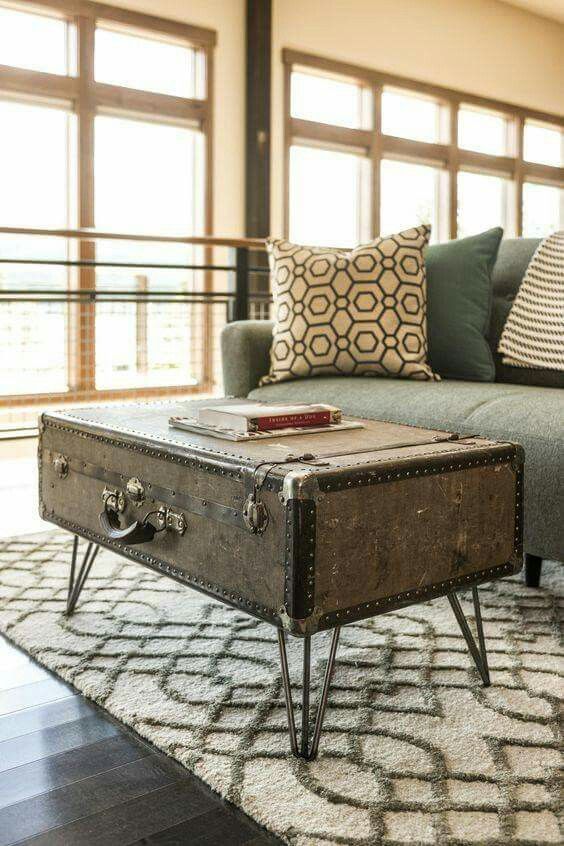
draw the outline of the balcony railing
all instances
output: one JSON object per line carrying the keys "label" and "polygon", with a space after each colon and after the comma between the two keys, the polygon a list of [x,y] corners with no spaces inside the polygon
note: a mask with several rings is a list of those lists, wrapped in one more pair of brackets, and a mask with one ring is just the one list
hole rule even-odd
{"label": "balcony railing", "polygon": [[270,317],[270,299],[264,242],[252,239],[158,236],[85,230],[10,228],[0,228],[0,437],[33,432],[39,407],[75,403],[218,393],[221,389],[218,335],[226,322],[237,319]]}

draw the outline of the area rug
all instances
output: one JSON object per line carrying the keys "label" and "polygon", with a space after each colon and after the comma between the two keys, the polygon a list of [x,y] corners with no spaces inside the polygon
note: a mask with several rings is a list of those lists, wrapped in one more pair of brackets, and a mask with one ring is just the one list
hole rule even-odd
{"label": "area rug", "polygon": [[[557,772],[559,761],[558,707],[563,691],[563,660],[557,632],[564,580],[557,564],[546,566],[542,589],[527,589],[518,575],[480,589],[493,685],[483,689],[445,598],[387,614],[343,629],[319,759],[311,764],[289,757],[275,629],[104,551],[100,553],[73,618],[63,617],[72,537],[59,531],[0,543],[0,630],[38,660],[207,782],[213,788],[291,846],[438,844],[550,844],[561,842]],[[322,673],[328,648],[327,634],[312,638],[316,681]],[[292,638],[289,647],[290,672],[299,698],[300,643]],[[462,594],[463,608],[470,618],[473,604]]]}

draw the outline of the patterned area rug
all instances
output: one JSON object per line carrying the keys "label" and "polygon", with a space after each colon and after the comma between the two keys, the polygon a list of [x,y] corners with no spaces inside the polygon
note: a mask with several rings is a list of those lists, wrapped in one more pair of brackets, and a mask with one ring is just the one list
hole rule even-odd
{"label": "patterned area rug", "polygon": [[[558,843],[558,702],[563,692],[563,662],[558,637],[559,612],[562,608],[562,573],[557,564],[545,567],[542,589],[527,589],[518,576],[480,589],[493,685],[483,689],[469,658],[446,598],[387,614],[343,629],[319,760],[310,764],[290,758],[274,629],[105,551],[98,556],[74,616],[67,621],[63,616],[71,546],[71,535],[55,532],[0,543],[0,630],[41,662],[202,778],[209,785],[292,846],[456,844]],[[327,634],[312,639],[316,680],[323,670],[328,647]],[[301,644],[292,638],[289,647],[290,670],[299,698]],[[462,597],[463,609],[471,616],[472,602]]]}

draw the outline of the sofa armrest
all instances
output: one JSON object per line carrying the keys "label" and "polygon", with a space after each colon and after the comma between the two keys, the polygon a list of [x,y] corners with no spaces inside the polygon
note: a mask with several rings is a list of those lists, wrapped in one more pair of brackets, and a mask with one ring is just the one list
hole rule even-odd
{"label": "sofa armrest", "polygon": [[248,320],[229,323],[224,328],[221,334],[221,347],[224,389],[225,396],[246,397],[250,391],[258,386],[260,378],[268,373],[270,365],[270,349],[272,341],[273,322],[264,320]]}

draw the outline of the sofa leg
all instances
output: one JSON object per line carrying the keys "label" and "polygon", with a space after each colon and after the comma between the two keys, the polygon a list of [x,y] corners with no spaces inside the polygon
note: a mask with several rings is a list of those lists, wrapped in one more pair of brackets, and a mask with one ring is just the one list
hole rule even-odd
{"label": "sofa leg", "polygon": [[541,569],[542,565],[542,558],[536,555],[525,553],[525,581],[527,586],[532,587],[538,587],[540,582]]}

